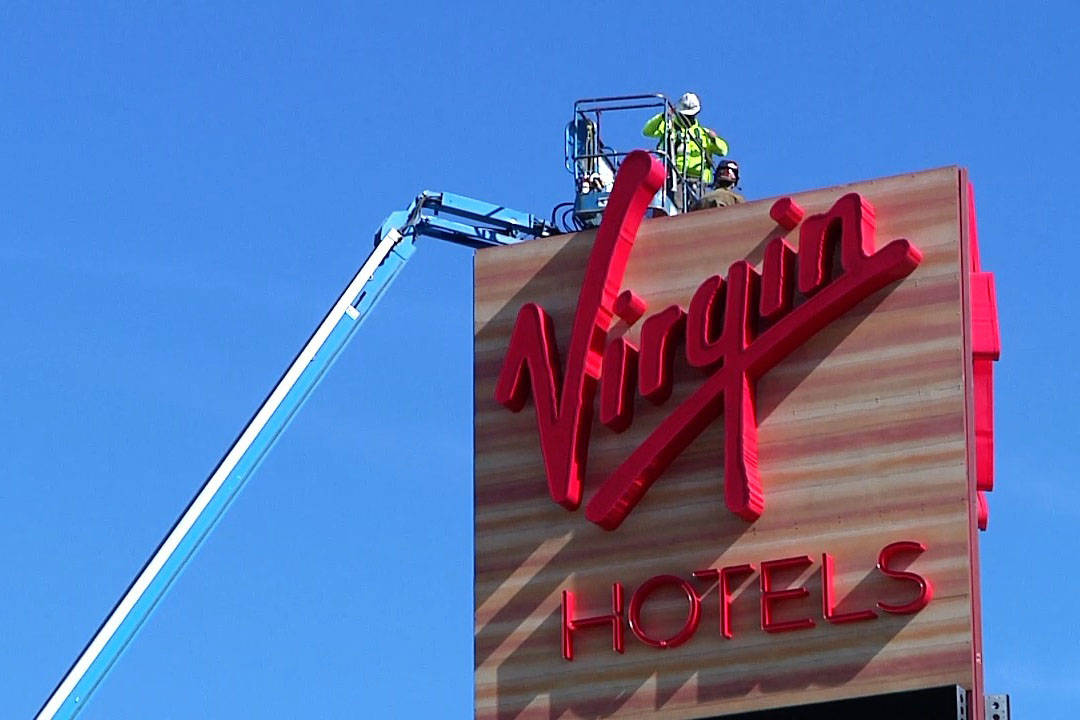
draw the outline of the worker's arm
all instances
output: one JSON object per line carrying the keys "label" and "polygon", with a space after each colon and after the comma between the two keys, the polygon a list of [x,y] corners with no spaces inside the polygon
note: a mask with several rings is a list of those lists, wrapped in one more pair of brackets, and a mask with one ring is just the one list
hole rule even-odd
{"label": "worker's arm", "polygon": [[642,132],[645,137],[663,137],[665,130],[665,121],[664,114],[660,113],[651,118],[645,125]]}
{"label": "worker's arm", "polygon": [[727,142],[714,131],[706,127],[705,133],[706,137],[706,150],[715,155],[726,156],[729,150]]}

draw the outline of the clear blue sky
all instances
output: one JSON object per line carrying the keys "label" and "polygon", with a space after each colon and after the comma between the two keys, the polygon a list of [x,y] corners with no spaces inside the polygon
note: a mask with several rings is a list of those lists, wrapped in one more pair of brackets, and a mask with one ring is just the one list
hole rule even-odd
{"label": "clear blue sky", "polygon": [[[448,190],[544,214],[572,192],[562,165],[562,129],[574,98],[630,92],[697,90],[704,102],[703,120],[728,139],[751,198],[951,164],[968,166],[976,186],[984,263],[997,277],[1005,354],[997,368],[998,487],[991,496],[991,531],[982,536],[987,689],[1011,693],[1020,718],[1071,717],[1080,698],[1080,636],[1075,625],[1080,491],[1077,484],[1077,270],[1080,266],[1078,183],[1077,12],[1075,4],[816,3],[777,9],[761,3],[540,3],[417,2],[308,7],[163,3],[157,7],[19,4],[0,8],[0,300],[0,559],[0,716],[25,718],[37,709],[369,250],[374,228],[422,188]],[[472,717],[471,398],[471,253],[434,244],[420,252],[91,702],[84,717]]]}

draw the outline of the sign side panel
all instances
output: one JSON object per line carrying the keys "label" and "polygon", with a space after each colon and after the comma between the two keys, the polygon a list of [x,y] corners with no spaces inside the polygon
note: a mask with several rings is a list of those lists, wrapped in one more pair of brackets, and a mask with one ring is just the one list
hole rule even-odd
{"label": "sign side panel", "polygon": [[974,372],[972,367],[973,357],[971,275],[975,269],[972,248],[975,219],[972,215],[973,201],[967,170],[958,170],[958,188],[960,219],[960,232],[959,249],[963,292],[965,375],[965,410],[968,464],[969,517],[969,543],[971,587],[973,652],[974,673],[971,703],[975,720],[980,720],[985,717],[985,703],[983,677],[984,666],[983,655],[981,609],[981,585],[978,516],[979,512],[976,461]]}

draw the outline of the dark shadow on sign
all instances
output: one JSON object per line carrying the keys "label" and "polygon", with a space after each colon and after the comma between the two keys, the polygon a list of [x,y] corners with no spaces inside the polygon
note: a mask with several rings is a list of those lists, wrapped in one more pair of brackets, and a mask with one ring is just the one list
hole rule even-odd
{"label": "dark shadow on sign", "polygon": [[[765,249],[771,241],[777,238],[784,238],[788,236],[789,232],[777,225],[752,249],[745,256],[746,261],[759,268],[765,253]],[[788,239],[789,245],[792,241]]]}
{"label": "dark shadow on sign", "polygon": [[[782,392],[758,393],[757,402],[758,417],[762,419],[768,417],[787,396],[793,391],[827,359],[860,324],[868,318],[896,287],[895,283],[880,290],[864,300],[807,341],[781,362],[785,375],[783,383],[777,384],[777,389],[782,388]],[[770,383],[769,377],[775,370],[765,374],[759,383]]]}
{"label": "dark shadow on sign", "polygon": [[[580,287],[584,277],[585,261],[596,231],[588,231],[576,235],[537,270],[525,285],[499,308],[486,323],[476,328],[475,347],[498,342],[503,353],[509,338],[509,332],[519,311],[524,304],[552,294],[553,288]],[[515,500],[530,504],[551,502],[542,472],[535,477],[521,478],[514,488]],[[546,307],[554,321],[557,346],[563,363],[570,338],[573,308],[558,309]],[[475,369],[477,375],[475,403],[478,411],[482,406],[495,406],[493,379],[482,386],[480,376],[492,378],[498,373],[499,367],[480,367],[478,363]],[[488,568],[487,576],[498,580],[489,585],[492,590],[499,588],[518,567],[517,563],[500,558],[499,569]],[[523,410],[515,415],[505,410],[506,423],[521,422],[531,427],[535,435],[535,406],[530,398]],[[482,592],[478,586],[475,600],[478,607],[488,600],[491,594]],[[478,667],[484,659],[478,646],[476,662]],[[498,357],[500,367],[502,358],[501,352]]]}
{"label": "dark shadow on sign", "polygon": [[[871,620],[834,624],[825,620],[818,614],[814,621],[828,634],[829,647],[826,651],[816,647],[808,636],[799,637],[800,631],[776,636],[777,641],[785,644],[793,652],[818,657],[830,670],[824,674],[817,665],[810,664],[795,670],[777,667],[774,675],[766,665],[762,672],[771,678],[762,681],[759,688],[764,692],[801,690],[813,687],[835,687],[848,683],[866,667],[912,619],[914,615],[895,615],[883,612],[876,606],[877,600],[896,597],[895,582],[875,569],[866,574],[836,609],[838,614],[867,609],[873,610],[878,617]],[[817,572],[806,584],[813,598],[821,598],[821,573]],[[876,642],[868,645],[863,639],[871,629]]]}
{"label": "dark shadow on sign", "polygon": [[[574,634],[575,661],[561,660],[561,609],[557,606],[500,662],[495,672],[498,680],[497,717],[501,720],[515,720],[539,697],[529,689],[536,687],[535,677],[521,674],[538,657],[552,659],[556,669],[544,678],[549,718],[576,717],[590,720],[612,716],[649,681],[656,684],[656,708],[662,707],[693,678],[696,670],[669,670],[656,667],[663,653],[677,653],[694,647],[694,638],[679,648],[660,650],[644,645],[628,626],[624,628],[626,651],[622,656],[612,652],[612,633],[609,626],[580,630]],[[502,633],[486,633],[484,647],[477,643],[477,659],[490,656],[491,649],[508,639],[508,634],[516,630],[511,619],[536,610],[543,599],[567,586],[571,578],[557,574],[544,577],[538,588],[520,591],[507,607],[504,619],[498,612],[489,627],[506,627]],[[674,634],[686,612],[686,599],[660,592],[650,599],[650,607],[659,608],[659,617],[649,617],[645,623],[657,637]],[[709,545],[720,555],[748,530],[747,524],[736,518],[718,515]],[[578,617],[610,613],[610,585],[579,596]],[[652,572],[633,574],[624,569],[612,568],[610,580],[624,583],[627,609],[633,592]],[[586,533],[576,534],[559,555],[596,551]],[[716,595],[708,583],[692,580],[690,573],[694,567],[678,574],[688,580],[703,597],[703,603],[716,603]],[[715,609],[710,607],[695,635],[717,631],[712,621]],[[606,689],[601,696],[589,696],[580,689],[599,684]],[[564,558],[555,557],[552,564],[557,564]],[[677,533],[668,539],[678,542]],[[619,539],[613,532],[605,535]],[[535,717],[531,711],[523,717]]]}

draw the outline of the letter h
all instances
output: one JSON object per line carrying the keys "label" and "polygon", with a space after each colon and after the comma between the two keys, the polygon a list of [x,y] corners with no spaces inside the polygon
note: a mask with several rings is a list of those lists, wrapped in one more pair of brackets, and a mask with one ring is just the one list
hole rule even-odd
{"label": "letter h", "polygon": [[624,652],[624,633],[623,588],[620,582],[612,583],[612,613],[584,618],[574,618],[575,597],[572,591],[566,590],[562,591],[562,649],[563,657],[568,661],[572,661],[574,656],[573,645],[573,633],[580,629],[602,626],[610,623],[612,627],[612,646],[614,651],[620,654]]}

